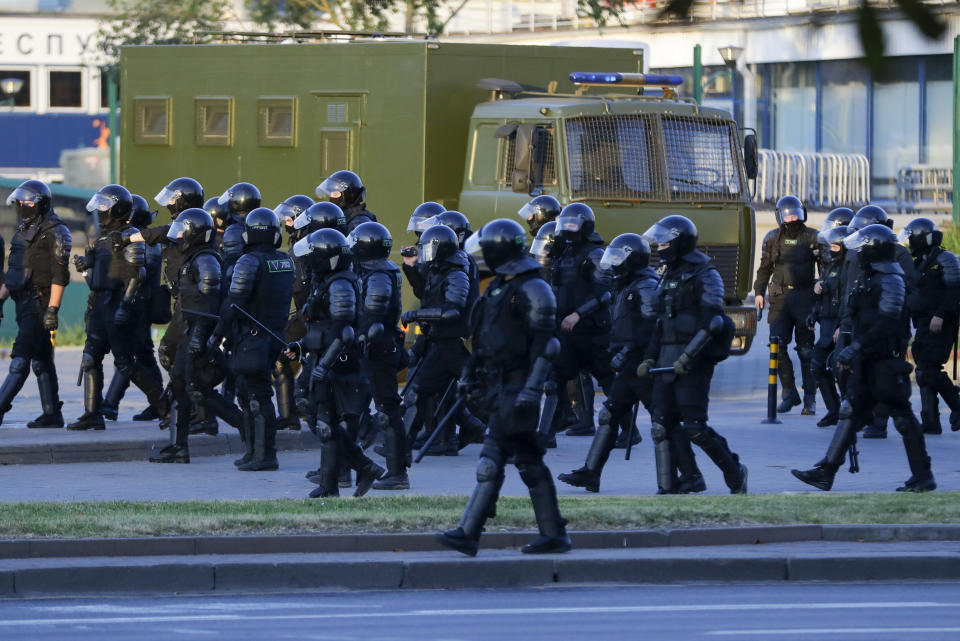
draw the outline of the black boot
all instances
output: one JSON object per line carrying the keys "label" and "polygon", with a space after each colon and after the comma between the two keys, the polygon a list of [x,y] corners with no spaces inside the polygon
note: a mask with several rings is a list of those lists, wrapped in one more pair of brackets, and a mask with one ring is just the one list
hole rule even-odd
{"label": "black boot", "polygon": [[817,424],[818,427],[825,427],[836,425],[839,419],[840,398],[832,376],[827,371],[818,378],[817,382],[820,393],[827,411]]}
{"label": "black boot", "polygon": [[[105,430],[104,418],[100,412],[100,405],[102,400],[103,378],[103,372],[101,368],[93,366],[91,361],[90,367],[84,369],[84,405],[85,411],[75,422],[68,425],[66,429],[76,431],[93,429],[94,430]],[[85,353],[84,359],[88,358]]]}
{"label": "black boot", "polygon": [[801,405],[802,401],[800,396],[796,388],[793,364],[784,346],[781,342],[778,363],[778,375],[781,386],[781,391],[782,401],[777,407],[777,413],[784,413],[789,412],[795,406]]}
{"label": "black boot", "polygon": [[300,421],[294,403],[294,395],[295,379],[291,363],[277,361],[273,371],[273,383],[276,395],[278,422],[278,429],[287,429],[297,431],[301,429]]}
{"label": "black boot", "polygon": [[802,401],[800,396],[796,388],[787,389],[785,386],[782,395],[782,401],[777,407],[777,413],[786,413],[796,406],[801,405]]}
{"label": "black boot", "polygon": [[357,470],[357,476],[356,487],[353,497],[361,497],[367,494],[376,481],[387,471],[373,461],[368,459],[368,463],[362,468]]}
{"label": "black boot", "polygon": [[116,370],[107,389],[101,408],[101,412],[105,418],[112,421],[116,421],[118,417],[118,413],[119,403],[122,399],[130,383],[129,377],[121,371]]}
{"label": "black boot", "polygon": [[279,468],[275,448],[276,422],[272,404],[268,398],[264,399],[251,398],[248,402],[247,409],[250,415],[250,423],[252,427],[253,445],[253,458],[245,463],[237,466],[239,471],[275,471]]}
{"label": "black boot", "polygon": [[747,494],[747,468],[739,460],[738,456],[730,450],[726,440],[705,423],[690,423],[684,425],[684,431],[689,435],[689,439],[704,451],[724,474],[724,479],[730,490],[731,494]]}
{"label": "black boot", "polygon": [[254,457],[254,443],[253,430],[251,425],[249,413],[244,412],[242,415],[241,424],[239,428],[241,439],[245,447],[245,451],[244,455],[233,462],[236,467],[249,463]]}
{"label": "black boot", "polygon": [[587,454],[584,466],[569,473],[559,474],[558,479],[575,487],[583,487],[589,492],[599,492],[600,477],[614,445],[617,435],[616,428],[613,424],[609,411],[605,408],[601,414],[600,423]]}
{"label": "black boot", "polygon": [[165,392],[164,388],[154,379],[149,369],[141,364],[135,362],[129,367],[128,372],[131,382],[143,392],[147,398],[149,404],[153,407],[159,418],[163,419],[169,414],[170,408],[170,398]]}
{"label": "black boot", "polygon": [[942,428],[940,420],[939,403],[939,395],[935,387],[925,386],[919,387],[921,402],[921,419],[922,429],[924,434],[942,434]]}
{"label": "black boot", "polygon": [[555,488],[548,469],[541,463],[537,466],[528,466],[521,469],[521,476],[527,485],[541,536],[533,541],[524,545],[520,550],[526,554],[543,554],[568,552],[572,547],[570,539],[565,530],[565,522],[560,515]]}
{"label": "black boot", "polygon": [[927,492],[936,489],[936,484],[931,469],[931,462],[925,446],[924,434],[914,416],[910,413],[894,417],[894,425],[902,437],[912,477],[902,486],[897,488],[897,492]]}
{"label": "black boot", "polygon": [[669,435],[664,425],[654,422],[651,427],[651,436],[653,441],[655,456],[655,465],[658,488],[658,494],[671,494],[675,492],[676,477],[674,473],[674,466],[673,449]]}
{"label": "black boot", "polygon": [[384,432],[384,455],[386,460],[387,470],[386,476],[374,483],[372,487],[378,490],[407,490],[410,486],[407,473],[406,458],[406,441],[401,420],[398,411],[395,417],[388,416],[389,423]]}
{"label": "black boot", "polygon": [[825,457],[809,470],[791,470],[792,474],[800,480],[823,491],[829,491],[832,487],[836,473],[845,458],[846,454],[856,437],[856,425],[850,417],[850,410],[848,406],[846,410],[841,409],[841,414],[845,414],[839,422],[834,432]]}
{"label": "black boot", "polygon": [[149,462],[158,463],[167,463],[190,464],[188,445],[179,445],[173,444],[166,447],[161,450],[156,454],[149,457]]}
{"label": "black boot", "polygon": [[578,424],[565,430],[565,434],[569,436],[593,436],[596,432],[594,421],[595,390],[592,379],[589,374],[581,373],[575,381],[577,393],[573,397],[573,409],[578,419]]}
{"label": "black boot", "polygon": [[477,483],[466,507],[458,527],[436,535],[437,541],[443,545],[470,556],[476,556],[479,546],[479,540],[484,524],[494,509],[503,480],[503,463],[482,454],[477,470]]}
{"label": "black boot", "polygon": [[339,448],[336,435],[332,435],[329,439],[322,441],[320,449],[321,457],[321,463],[318,476],[319,480],[317,488],[310,492],[309,498],[339,497],[339,490],[337,479],[339,468]]}
{"label": "black boot", "polygon": [[59,400],[57,375],[53,364],[35,360],[33,364],[33,369],[36,376],[43,414],[26,424],[28,428],[62,428],[64,424],[62,413],[63,403]]}
{"label": "black boot", "polygon": [[137,422],[148,421],[153,421],[158,419],[159,417],[156,411],[152,406],[149,406],[137,414],[133,415],[132,420]]}
{"label": "black boot", "polygon": [[941,395],[949,407],[951,411],[949,419],[951,431],[956,431],[960,430],[960,391],[948,378],[946,382],[940,390]]}
{"label": "black boot", "polygon": [[815,415],[816,407],[816,395],[812,392],[805,392],[803,398],[803,407],[801,411],[801,415]]}
{"label": "black boot", "polygon": [[12,401],[21,390],[29,374],[29,362],[26,358],[20,357],[14,357],[10,363],[8,375],[0,388],[0,424],[5,413],[9,412],[12,407]]}

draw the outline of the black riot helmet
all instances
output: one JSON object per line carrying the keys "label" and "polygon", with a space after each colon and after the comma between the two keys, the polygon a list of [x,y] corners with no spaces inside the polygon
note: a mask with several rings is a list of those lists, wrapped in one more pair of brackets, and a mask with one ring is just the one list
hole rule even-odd
{"label": "black riot helmet", "polygon": [[439,224],[447,227],[453,230],[458,239],[459,247],[462,248],[466,239],[473,231],[467,217],[459,211],[449,210],[440,214],[435,217],[435,224]]}
{"label": "black riot helmet", "polygon": [[204,210],[200,208],[188,208],[179,214],[170,227],[167,237],[178,244],[181,250],[185,252],[191,249],[211,244],[215,235],[215,227],[212,217]]}
{"label": "black riot helmet", "polygon": [[308,266],[316,272],[322,274],[340,271],[349,267],[351,262],[349,249],[346,238],[338,230],[330,228],[317,230],[295,243],[293,249],[294,256],[304,259]]}
{"label": "black riot helmet", "polygon": [[258,207],[247,215],[244,222],[243,240],[246,246],[265,245],[277,248],[282,243],[281,226],[277,216],[270,208]]}
{"label": "black riot helmet", "polygon": [[649,266],[650,252],[650,245],[643,237],[632,233],[625,233],[614,238],[606,249],[600,262],[600,268],[609,270],[617,277],[628,275]]}
{"label": "black riot helmet", "polygon": [[120,226],[129,220],[133,207],[133,198],[129,191],[121,185],[112,184],[102,187],[88,202],[85,209],[91,214],[96,213],[102,226],[107,228]]}
{"label": "black riot helmet", "polygon": [[226,207],[232,220],[229,222],[243,223],[247,215],[261,206],[261,194],[257,187],[247,182],[241,182],[235,184],[226,190],[218,199],[218,204]]}
{"label": "black riot helmet", "polygon": [[[844,225],[832,227],[823,231],[818,234],[818,239],[827,249],[830,253],[831,257],[836,260],[842,256],[845,251],[844,241],[848,236],[854,232]],[[841,249],[837,252],[832,249],[832,245],[839,245]]]}
{"label": "black riot helmet", "polygon": [[923,254],[933,247],[941,245],[943,238],[943,234],[938,228],[934,221],[922,217],[911,220],[898,235],[898,242],[908,241],[908,245],[912,254],[916,256]]}
{"label": "black riot helmet", "polygon": [[885,211],[881,207],[873,205],[867,205],[858,210],[847,226],[856,231],[873,224],[882,224],[890,227],[892,223],[889,219]]}
{"label": "black riot helmet", "polygon": [[377,222],[367,222],[357,226],[347,237],[348,246],[353,256],[359,261],[367,261],[388,258],[393,244],[389,230],[383,225]]}
{"label": "black riot helmet", "polygon": [[807,218],[806,206],[795,196],[789,195],[779,198],[776,204],[776,218],[779,226],[783,226],[787,224],[787,217],[796,216],[796,220],[801,224],[806,222]]}
{"label": "black riot helmet", "polygon": [[467,242],[467,252],[473,254],[476,250],[474,245],[478,245],[484,261],[487,267],[497,273],[518,273],[518,268],[524,270],[524,263],[529,263],[535,269],[537,264],[525,256],[525,247],[527,236],[526,231],[515,220],[500,218],[486,224],[475,234],[471,235]]}
{"label": "black riot helmet", "polygon": [[19,185],[6,200],[7,206],[14,205],[21,220],[28,225],[52,212],[52,194],[49,188],[44,182],[37,180],[27,180]]}
{"label": "black riot helmet", "polygon": [[844,241],[844,245],[848,251],[856,251],[862,265],[869,265],[875,263],[894,260],[895,254],[895,247],[897,243],[897,238],[893,231],[885,225],[875,223],[864,227],[847,237]]}
{"label": "black riot helmet", "polygon": [[293,222],[298,216],[315,204],[312,198],[305,195],[295,195],[287,198],[274,209],[277,216],[283,226],[289,234],[293,235],[296,231]]}
{"label": "black riot helmet", "polygon": [[847,226],[853,218],[854,214],[853,210],[847,207],[839,207],[830,211],[825,219],[820,231],[825,231],[832,228],[840,226]]}
{"label": "black riot helmet", "polygon": [[459,248],[457,236],[451,228],[440,225],[435,225],[426,230],[420,237],[418,241],[418,262],[430,263],[445,261],[456,253]]}
{"label": "black riot helmet", "polygon": [[204,206],[204,194],[203,189],[199,182],[189,177],[181,177],[172,181],[155,196],[155,201],[162,207],[166,207],[174,220],[183,211],[190,208],[200,208]]}
{"label": "black riot helmet", "polygon": [[330,228],[338,230],[344,236],[347,232],[347,223],[345,215],[338,206],[330,202],[324,201],[315,203],[294,219],[294,229],[303,237],[321,229]]}
{"label": "black riot helmet", "polygon": [[568,243],[576,244],[587,240],[595,231],[596,218],[591,208],[583,203],[575,202],[564,207],[557,219],[557,229],[562,239]]}
{"label": "black riot helmet", "polygon": [[353,172],[346,170],[342,170],[334,173],[315,188],[317,196],[323,198],[328,198],[330,202],[344,209],[357,205],[363,202],[365,198],[365,188],[359,176]]}
{"label": "black riot helmet", "polygon": [[540,227],[535,238],[531,244],[528,254],[545,267],[550,265],[553,259],[557,258],[561,252],[562,245],[559,241],[556,221],[549,221]]}
{"label": "black riot helmet", "polygon": [[407,232],[413,232],[418,236],[434,223],[427,224],[427,221],[447,210],[439,203],[432,201],[426,201],[417,206],[411,216],[407,228]]}
{"label": "black riot helmet", "polygon": [[208,212],[211,216],[217,229],[222,231],[226,229],[230,222],[230,215],[227,206],[219,204],[219,197],[212,197],[203,204],[203,209]]}
{"label": "black riot helmet", "polygon": [[526,222],[530,229],[531,233],[535,234],[547,223],[555,220],[560,215],[562,207],[560,203],[555,197],[548,195],[542,195],[533,199],[518,211],[518,215]]}
{"label": "black riot helmet", "polygon": [[157,214],[156,210],[151,211],[147,202],[142,196],[133,193],[132,198],[133,206],[129,219],[130,223],[135,227],[142,230],[150,226],[154,221]]}
{"label": "black riot helmet", "polygon": [[696,249],[698,234],[696,227],[693,222],[684,216],[676,215],[671,215],[662,219],[647,230],[642,236],[649,243],[651,247],[656,249],[662,262],[669,265],[673,264],[684,256]]}

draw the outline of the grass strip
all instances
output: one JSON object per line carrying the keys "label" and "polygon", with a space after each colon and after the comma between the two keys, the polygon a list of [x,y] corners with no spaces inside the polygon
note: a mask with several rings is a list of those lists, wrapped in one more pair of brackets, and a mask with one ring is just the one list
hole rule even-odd
{"label": "grass strip", "polygon": [[[154,502],[21,503],[0,505],[0,538],[53,538],[132,537],[186,535],[298,534],[324,532],[425,532],[456,526],[468,498],[461,496],[406,496],[297,500]],[[775,494],[748,496],[588,497],[561,497],[560,508],[572,528],[581,530],[674,528],[765,524],[960,523],[960,494],[946,492],[920,495],[880,494]],[[498,531],[535,529],[530,501],[524,497],[502,497],[497,506],[497,516],[488,523],[488,530]]]}

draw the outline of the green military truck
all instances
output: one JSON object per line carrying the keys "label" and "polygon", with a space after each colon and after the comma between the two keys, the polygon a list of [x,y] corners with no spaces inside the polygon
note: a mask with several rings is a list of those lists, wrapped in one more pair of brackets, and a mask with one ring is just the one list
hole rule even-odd
{"label": "green military truck", "polygon": [[[300,192],[310,195],[326,175],[343,168],[357,172],[366,183],[368,208],[391,230],[399,247],[412,209],[426,199],[465,213],[476,227],[496,217],[512,217],[533,195],[552,194],[562,202],[585,201],[597,214],[598,230],[608,240],[626,231],[641,233],[664,214],[684,214],[697,224],[703,249],[715,259],[726,285],[728,311],[738,327],[733,353],[746,352],[757,327],[753,308],[742,306],[751,282],[755,227],[739,130],[728,114],[673,97],[669,86],[654,96],[639,94],[650,90],[616,83],[597,88],[610,75],[643,80],[641,50],[445,43],[431,40],[360,40],[344,42],[128,47],[121,54],[122,119],[120,181],[136,193],[152,195],[175,176],[190,175],[201,181],[210,196],[241,180],[258,185],[268,206]],[[572,83],[571,72],[599,73]]]}

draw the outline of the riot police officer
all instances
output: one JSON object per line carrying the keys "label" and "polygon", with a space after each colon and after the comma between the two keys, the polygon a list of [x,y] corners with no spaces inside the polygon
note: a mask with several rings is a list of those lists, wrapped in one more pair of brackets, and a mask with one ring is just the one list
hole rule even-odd
{"label": "riot police officer", "polygon": [[960,262],[954,254],[942,247],[943,234],[931,219],[917,218],[908,223],[897,239],[907,242],[917,270],[916,285],[908,294],[908,305],[915,330],[911,351],[916,365],[916,379],[921,397],[921,422],[925,434],[940,434],[942,430],[937,399],[941,395],[951,410],[950,423],[952,431],[960,430],[960,393],[943,369],[943,364],[948,360],[957,336],[960,311]]}
{"label": "riot police officer", "polygon": [[181,315],[181,328],[183,339],[178,342],[170,369],[170,386],[176,405],[171,422],[172,442],[148,460],[158,463],[189,463],[188,437],[190,432],[190,421],[195,405],[204,403],[204,385],[200,378],[208,338],[213,330],[222,295],[220,256],[215,247],[215,225],[211,216],[201,208],[188,208],[179,214],[169,227],[168,236],[170,241],[177,244],[182,258],[181,269],[177,279],[179,311]]}
{"label": "riot police officer", "polygon": [[[164,317],[154,317],[154,297],[159,295],[162,273],[162,249],[157,245],[145,246],[145,279],[140,289],[135,306],[134,337],[134,359],[146,366],[157,385],[163,387],[162,375],[154,354],[154,346],[151,334],[152,323],[169,323],[169,305]],[[117,420],[119,404],[130,384],[129,378],[119,369],[114,372],[101,406],[101,411],[106,419]],[[130,217],[130,224],[141,232],[153,224],[157,211],[151,211],[145,199],[141,196],[134,194],[132,211]]]}
{"label": "riot police officer", "polygon": [[357,472],[357,484],[354,496],[364,496],[385,470],[367,457],[348,433],[349,428],[356,427],[368,401],[365,378],[360,369],[360,351],[355,340],[359,294],[358,276],[350,269],[352,260],[346,239],[337,229],[319,229],[294,245],[294,254],[308,263],[312,276],[309,297],[303,310],[308,332],[302,342],[288,345],[287,357],[306,354],[305,367],[310,372],[312,401],[315,406],[314,417],[308,424],[321,440],[321,465],[319,471],[307,476],[318,485],[308,496],[315,498],[339,495],[338,477],[342,461]]}
{"label": "riot police officer", "polygon": [[334,173],[315,188],[317,196],[323,198],[328,198],[330,202],[338,206],[345,214],[347,221],[347,233],[366,222],[376,222],[376,216],[366,208],[365,199],[365,188],[357,174],[347,170],[342,170]]}
{"label": "riot police officer", "polygon": [[811,361],[811,367],[827,411],[817,424],[820,428],[837,424],[839,419],[840,397],[837,390],[835,379],[828,361],[836,346],[835,333],[838,327],[843,290],[842,274],[845,252],[843,241],[849,234],[847,226],[832,226],[825,222],[823,230],[818,235],[821,245],[820,261],[821,265],[820,280],[813,286],[816,297],[813,310],[807,322],[808,328],[812,329],[818,323],[819,335],[815,344]]}
{"label": "riot police officer", "polygon": [[[417,376],[415,388],[408,397],[417,410],[417,420],[411,424],[422,423],[428,436],[433,431],[437,412],[436,399],[459,375],[468,353],[463,341],[467,334],[467,318],[474,301],[471,297],[471,285],[468,272],[470,265],[464,252],[460,251],[457,236],[448,226],[434,225],[423,233],[418,242],[418,261],[424,265],[425,280],[420,309],[404,312],[402,319],[404,325],[419,324],[427,342]],[[459,443],[451,423],[428,453],[455,456],[459,449]]]}
{"label": "riot police officer", "polygon": [[243,426],[247,451],[237,468],[242,471],[278,470],[276,454],[276,438],[277,420],[273,404],[270,373],[284,346],[271,336],[281,336],[286,329],[294,286],[295,272],[294,262],[288,255],[278,250],[282,242],[282,227],[276,215],[271,209],[260,207],[246,215],[243,234],[245,251],[234,266],[228,294],[221,310],[220,319],[208,344],[211,348],[219,342],[219,338],[228,334],[234,337],[230,360],[230,369],[235,378],[244,418]]}
{"label": "riot police officer", "polygon": [[86,329],[86,338],[81,364],[84,381],[84,413],[73,423],[67,426],[70,430],[104,429],[104,419],[101,410],[103,386],[103,358],[108,351],[113,353],[116,367],[144,392],[150,404],[161,418],[167,414],[169,406],[163,396],[162,385],[152,376],[147,364],[135,360],[135,338],[131,331],[135,326],[138,295],[145,280],[146,247],[143,242],[131,240],[140,231],[129,223],[133,202],[130,192],[120,185],[106,185],[87,202],[88,220],[92,229],[101,228],[94,243],[89,245],[84,256],[75,256],[77,271],[86,272],[92,294]]}
{"label": "riot police officer", "polygon": [[[288,235],[290,250],[288,254],[294,262],[295,274],[293,296],[295,310],[300,310],[305,303],[307,295],[306,284],[310,279],[305,275],[303,263],[292,255],[292,247],[301,238],[313,231],[295,229],[294,221],[316,203],[306,195],[294,195],[286,199],[274,210]],[[278,429],[300,430],[300,422],[295,406],[296,361],[280,358],[276,361],[273,373],[273,384],[277,399]],[[305,335],[306,327],[296,312],[289,315],[285,338],[288,342],[300,341]]]}
{"label": "riot police officer", "polygon": [[776,207],[778,228],[769,232],[764,239],[760,266],[757,272],[755,284],[755,298],[758,309],[762,309],[769,303],[768,318],[771,336],[779,337],[780,353],[778,372],[782,388],[782,400],[777,412],[788,412],[793,407],[801,404],[801,398],[796,388],[793,366],[786,349],[795,333],[804,391],[801,414],[812,415],[815,411],[816,385],[811,364],[813,354],[814,334],[807,326],[807,319],[812,310],[814,299],[815,270],[819,256],[819,244],[817,232],[805,226],[807,218],[806,208],[800,200],[792,195],[779,198]]}
{"label": "riot police officer", "polygon": [[[9,196],[5,204],[15,206],[20,221],[11,243],[9,263],[0,288],[0,312],[6,299],[12,297],[15,301],[18,330],[10,355],[9,373],[0,388],[0,423],[25,382],[31,365],[37,380],[43,414],[28,423],[28,427],[64,427],[51,335],[58,328],[58,313],[64,289],[69,282],[69,260],[72,243],[70,232],[53,210],[51,193],[46,183],[30,179],[20,184]],[[4,250],[0,240],[0,253]]]}
{"label": "riot police officer", "polygon": [[229,188],[218,198],[217,203],[219,207],[225,209],[223,217],[214,218],[218,233],[218,241],[223,260],[223,273],[227,273],[240,257],[243,252],[244,246],[242,236],[245,229],[245,220],[249,213],[261,206],[261,195],[259,190],[252,184],[245,182],[235,184]]}
{"label": "riot police officer", "polygon": [[656,373],[653,387],[654,417],[651,433],[654,443],[659,488],[664,492],[670,492],[674,482],[672,457],[669,445],[678,430],[705,452],[723,473],[725,482],[732,493],[747,493],[747,468],[730,449],[725,439],[707,424],[710,384],[716,363],[728,355],[732,336],[732,323],[723,314],[724,291],[721,276],[709,257],[696,249],[698,234],[695,225],[682,215],[666,216],[642,235],[657,250],[664,268],[658,290],[658,327],[648,345],[645,359],[637,368],[637,376],[648,375],[653,367],[672,368],[673,372]]}
{"label": "riot police officer", "polygon": [[357,333],[364,338],[364,368],[371,383],[375,406],[384,423],[384,452],[387,468],[387,475],[373,485],[374,489],[395,490],[409,489],[407,462],[409,451],[400,411],[400,397],[397,390],[397,375],[407,364],[403,346],[404,334],[398,327],[402,307],[401,294],[402,278],[399,267],[388,258],[393,244],[389,231],[382,224],[371,222],[360,225],[351,232],[347,240],[354,258],[360,293]]}
{"label": "riot police officer", "polygon": [[547,394],[558,393],[558,407],[565,405],[566,381],[581,378],[581,403],[580,424],[566,431],[570,435],[591,435],[595,432],[593,414],[593,381],[582,381],[581,372],[592,374],[605,390],[613,378],[608,350],[610,323],[610,311],[605,301],[609,295],[610,284],[608,276],[599,266],[603,253],[603,239],[595,230],[596,221],[594,213],[587,205],[577,202],[565,206],[556,222],[560,243],[559,254],[551,266],[551,282],[557,301],[561,350],[555,362]]}
{"label": "riot police officer", "polygon": [[902,437],[912,476],[896,491],[925,492],[936,488],[925,445],[923,432],[912,411],[910,400],[910,365],[904,360],[909,334],[909,317],[904,302],[906,294],[902,269],[895,259],[896,235],[883,224],[871,224],[843,240],[849,254],[855,254],[860,264],[861,278],[851,292],[849,304],[853,331],[852,342],[839,351],[837,358],[840,367],[849,372],[838,424],[823,460],[810,470],[792,470],[792,474],[803,482],[825,491],[831,490],[836,474],[847,452],[855,442],[857,427],[875,406],[893,417],[894,425]]}
{"label": "riot police officer", "polygon": [[437,535],[439,543],[471,556],[476,555],[483,526],[495,507],[504,476],[505,463],[512,458],[529,492],[541,537],[523,546],[523,553],[559,553],[572,548],[559,508],[550,471],[543,461],[544,449],[537,443],[536,432],[540,401],[550,367],[549,358],[560,348],[555,338],[556,302],[549,285],[539,277],[540,265],[524,254],[526,235],[521,225],[511,220],[499,219],[484,226],[471,239],[478,241],[485,263],[496,275],[477,304],[471,329],[474,353],[461,381],[464,392],[489,408],[489,427],[476,472],[477,483],[458,527]]}
{"label": "riot police officer", "polygon": [[562,209],[561,205],[555,197],[548,195],[542,195],[536,197],[522,207],[518,212],[518,216],[525,220],[530,230],[530,233],[535,237],[543,226],[551,221],[555,221],[560,214]]}

